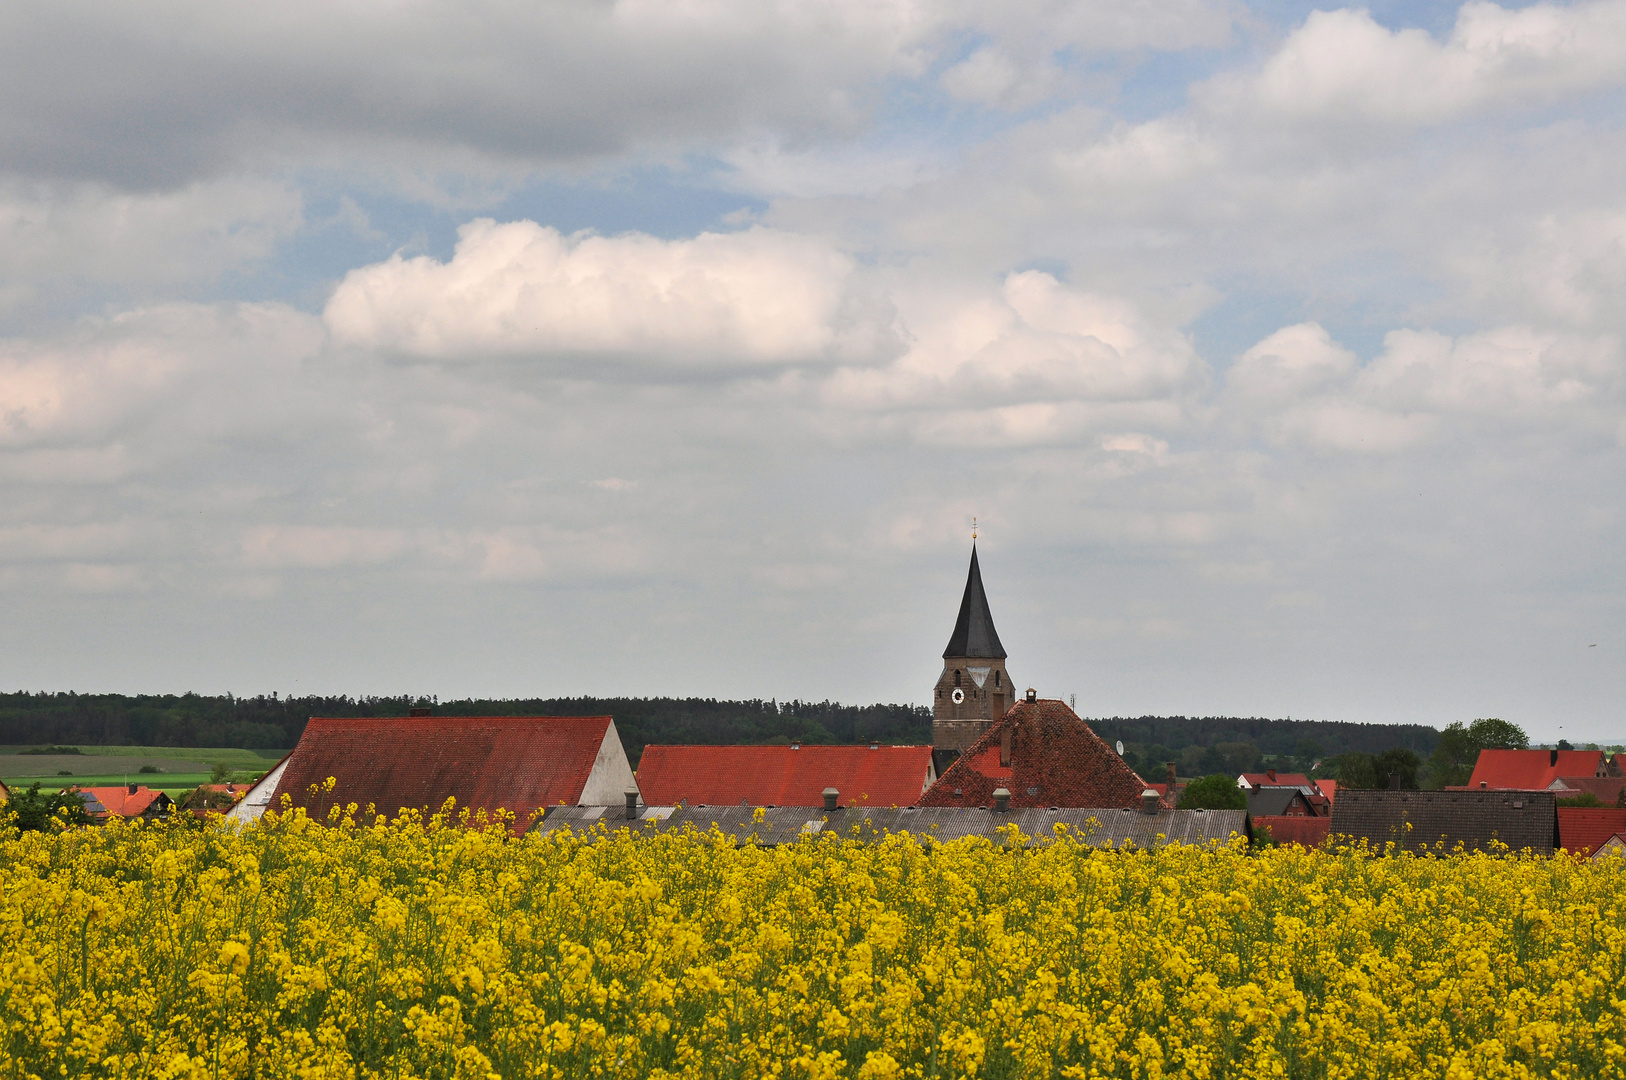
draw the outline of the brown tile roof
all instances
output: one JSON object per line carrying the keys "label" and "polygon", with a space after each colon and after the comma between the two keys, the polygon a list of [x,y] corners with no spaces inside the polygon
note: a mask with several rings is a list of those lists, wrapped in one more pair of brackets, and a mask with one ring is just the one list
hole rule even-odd
{"label": "brown tile roof", "polygon": [[[614,737],[611,717],[473,717],[429,716],[398,718],[312,718],[287,762],[269,807],[278,810],[283,793],[290,796],[294,805],[321,814],[328,805],[354,803],[394,817],[401,809],[438,810],[447,798],[456,798],[458,808],[514,811],[517,831],[524,829],[533,810],[562,803],[575,805],[582,796],[602,746]],[[332,794],[311,796],[308,789],[332,776],[337,782]]]}
{"label": "brown tile roof", "polygon": [[1331,833],[1362,840],[1381,850],[1390,840],[1409,850],[1435,850],[1440,841],[1447,852],[1459,845],[1471,850],[1490,850],[1493,840],[1517,851],[1528,849],[1547,855],[1553,851],[1556,826],[1554,795],[1544,791],[1416,791],[1362,790],[1340,789],[1331,818]]}
{"label": "brown tile roof", "polygon": [[[1062,701],[1044,699],[1033,702],[1019,701],[944,773],[921,799],[921,806],[991,806],[994,790],[1003,787],[1011,792],[1011,807],[1137,808],[1146,783]],[[1002,742],[1010,739],[1010,766],[1001,766]]]}
{"label": "brown tile roof", "polygon": [[669,806],[682,802],[690,805],[823,806],[822,790],[829,787],[837,788],[841,805],[909,806],[919,802],[931,767],[931,746],[812,745],[794,746],[737,746],[649,745],[643,750],[636,779],[646,804]]}
{"label": "brown tile roof", "polygon": [[1327,839],[1332,821],[1329,817],[1301,816],[1272,816],[1258,815],[1249,817],[1256,837],[1268,829],[1270,838],[1279,844],[1295,844],[1305,847],[1317,847]]}

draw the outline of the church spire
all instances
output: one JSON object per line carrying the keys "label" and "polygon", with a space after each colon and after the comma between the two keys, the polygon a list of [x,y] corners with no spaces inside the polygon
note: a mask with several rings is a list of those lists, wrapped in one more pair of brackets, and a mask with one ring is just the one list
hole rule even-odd
{"label": "church spire", "polygon": [[974,541],[968,577],[957,621],[949,643],[943,654],[945,658],[955,657],[1004,659],[1007,655],[1001,644],[990,613],[981,577],[976,548]]}

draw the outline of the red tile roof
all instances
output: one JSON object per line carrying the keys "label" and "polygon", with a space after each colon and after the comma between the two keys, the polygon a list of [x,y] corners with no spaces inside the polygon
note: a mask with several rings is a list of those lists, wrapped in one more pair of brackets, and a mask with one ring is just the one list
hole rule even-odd
{"label": "red tile roof", "polygon": [[1253,816],[1250,821],[1256,835],[1268,827],[1270,838],[1279,844],[1296,844],[1306,847],[1317,847],[1325,841],[1330,830],[1331,818],[1318,816]]}
{"label": "red tile roof", "polygon": [[1242,777],[1251,787],[1270,786],[1290,786],[1313,787],[1314,783],[1305,774],[1289,773],[1280,773],[1272,771],[1267,772],[1249,773],[1243,773]]}
{"label": "red tile roof", "polygon": [[822,806],[822,791],[831,786],[840,792],[840,805],[911,806],[920,800],[931,764],[931,746],[839,746],[802,744],[799,750],[788,746],[740,746],[646,745],[636,778],[646,804],[668,806],[682,802],[688,805]]}
{"label": "red tile roof", "polygon": [[1556,809],[1560,846],[1574,854],[1588,856],[1613,835],[1626,830],[1626,808],[1605,807],[1599,808],[1561,806]]}
{"label": "red tile roof", "polygon": [[[1626,790],[1626,777],[1567,777],[1561,778],[1564,785],[1574,793],[1590,793],[1598,797],[1600,801],[1608,805],[1626,805],[1622,800]],[[1551,788],[1559,798],[1572,797],[1565,790]]]}
{"label": "red tile roof", "polygon": [[170,800],[164,792],[138,784],[134,793],[130,793],[128,785],[103,787],[78,787],[79,791],[90,794],[106,809],[109,815],[123,817],[138,817],[152,809],[154,803],[159,803],[158,810],[167,806]]}
{"label": "red tile roof", "polygon": [[1554,780],[1566,777],[1594,777],[1604,755],[1599,751],[1504,750],[1487,749],[1480,752],[1467,787],[1478,790],[1483,784],[1487,789],[1542,790],[1550,786]]}
{"label": "red tile roof", "polygon": [[1335,802],[1338,786],[1338,782],[1330,779],[1319,779],[1312,782],[1326,799],[1329,805]]}
{"label": "red tile roof", "polygon": [[[354,803],[394,817],[402,808],[438,810],[450,796],[460,808],[513,811],[516,831],[525,829],[535,809],[561,804],[577,805],[612,726],[611,717],[470,717],[430,716],[398,718],[312,718],[289,758],[269,808],[279,811],[281,795],[319,815],[329,805]],[[330,776],[338,781],[332,795],[309,795],[311,785],[321,785]]]}
{"label": "red tile roof", "polygon": [[[923,806],[992,806],[994,789],[1004,787],[1011,793],[1011,807],[1136,808],[1147,784],[1061,700],[1041,700],[1034,702],[1019,701],[952,764],[921,799]],[[1008,733],[1011,741],[1010,766],[1001,766],[1002,740]]]}

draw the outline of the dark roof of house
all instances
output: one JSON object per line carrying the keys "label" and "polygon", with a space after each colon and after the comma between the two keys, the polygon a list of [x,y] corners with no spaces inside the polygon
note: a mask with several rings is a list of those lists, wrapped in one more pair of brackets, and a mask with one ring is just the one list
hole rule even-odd
{"label": "dark roof of house", "polygon": [[1559,846],[1573,854],[1588,856],[1613,835],[1626,831],[1626,808],[1606,807],[1601,808],[1560,806],[1556,808]]}
{"label": "dark roof of house", "polygon": [[1313,813],[1299,788],[1290,786],[1253,787],[1247,791],[1247,809],[1251,817],[1262,817],[1285,816],[1290,806],[1296,802],[1304,804],[1308,813]]}
{"label": "dark roof of house", "polygon": [[[1006,788],[1011,794],[1011,807],[1136,808],[1147,784],[1061,700],[1042,699],[1034,702],[1019,701],[938,778],[920,801],[922,806],[991,807],[995,789]],[[1010,766],[1001,766],[1002,740],[1008,736],[1011,744]]]}
{"label": "dark roof of house", "polygon": [[1256,836],[1266,829],[1270,838],[1279,844],[1295,844],[1305,847],[1318,847],[1325,841],[1330,832],[1331,818],[1324,816],[1272,816],[1250,815],[1250,822]]}
{"label": "dark roof of house", "polygon": [[949,643],[943,654],[944,658],[960,657],[1005,659],[1007,655],[1001,644],[990,613],[981,577],[977,553],[974,544],[967,581],[955,627]]}
{"label": "dark roof of house", "polygon": [[552,808],[534,828],[543,834],[567,827],[578,832],[601,824],[612,829],[630,825],[641,834],[687,828],[705,832],[714,827],[737,842],[753,842],[767,846],[796,841],[804,836],[834,835],[869,843],[897,833],[942,842],[977,836],[998,843],[1008,843],[1013,825],[1029,845],[1055,842],[1059,837],[1097,847],[1151,847],[1172,844],[1223,844],[1235,837],[1251,837],[1246,814],[1241,811],[1184,811],[1164,809],[1153,815],[1118,809],[1016,809],[1002,813],[984,809],[919,807],[888,809],[854,807],[828,812],[806,808],[696,807],[639,807],[636,820],[628,821],[619,807]]}
{"label": "dark roof of house", "polygon": [[1405,850],[1449,852],[1458,846],[1471,850],[1488,851],[1497,842],[1516,852],[1529,849],[1545,855],[1553,851],[1556,825],[1554,796],[1545,791],[1418,791],[1364,790],[1340,789],[1331,818],[1331,833],[1363,841],[1379,849],[1392,841]]}
{"label": "dark roof of house", "polygon": [[688,804],[822,807],[822,791],[829,786],[837,789],[841,803],[884,807],[913,805],[920,800],[931,766],[930,746],[803,745],[799,747],[766,745],[734,746],[650,745],[644,749],[636,777],[645,803],[652,805]]}
{"label": "dark roof of house", "polygon": [[[562,803],[577,803],[613,722],[610,717],[471,717],[431,716],[396,718],[311,718],[287,763],[269,805],[276,810],[283,794],[314,814],[334,804],[373,805],[377,812],[393,816],[403,809],[438,811],[447,798],[455,798],[458,808],[513,811],[522,830],[533,810]],[[337,781],[332,793],[311,795],[310,789],[331,777]]]}

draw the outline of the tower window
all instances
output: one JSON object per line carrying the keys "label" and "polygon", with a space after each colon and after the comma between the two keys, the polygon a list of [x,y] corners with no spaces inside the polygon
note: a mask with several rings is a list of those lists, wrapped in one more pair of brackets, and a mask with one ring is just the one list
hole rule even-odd
{"label": "tower window", "polygon": [[997,669],[994,673],[994,678],[995,686],[997,687],[1001,686],[1000,673]]}
{"label": "tower window", "polygon": [[959,669],[955,669],[954,674],[954,685],[958,687],[961,685],[961,673]]}

